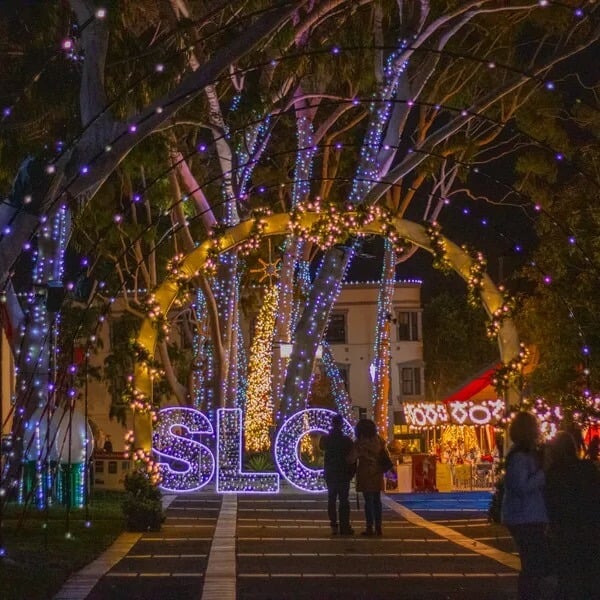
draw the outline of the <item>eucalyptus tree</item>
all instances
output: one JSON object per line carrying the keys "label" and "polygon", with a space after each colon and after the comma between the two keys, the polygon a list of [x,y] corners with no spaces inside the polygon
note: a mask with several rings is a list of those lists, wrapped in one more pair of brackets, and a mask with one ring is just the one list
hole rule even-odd
{"label": "eucalyptus tree", "polygon": [[[0,207],[2,230],[0,242],[0,277],[12,331],[20,332],[12,340],[18,375],[17,417],[13,421],[17,442],[23,426],[37,407],[50,411],[48,377],[51,338],[56,336],[56,306],[49,308],[44,290],[64,286],[64,252],[71,234],[72,208],[85,206],[138,143],[162,127],[230,67],[279,30],[304,6],[305,2],[282,2],[274,6],[249,3],[238,11],[230,10],[226,2],[205,14],[196,22],[212,45],[202,65],[193,71],[177,68],[181,55],[173,54],[169,44],[172,33],[161,26],[160,3],[146,3],[141,11],[134,3],[123,3],[111,11],[91,0],[72,0],[67,6],[33,6],[21,12],[10,6],[3,6],[2,27],[7,34],[4,52],[21,60],[3,61],[2,74],[8,81],[2,127],[13,139],[3,145],[3,177],[14,164],[13,152],[15,148],[37,155],[22,162],[7,200]],[[10,278],[18,257],[33,247],[33,285],[24,305],[19,302]],[[160,81],[164,60],[172,59],[175,73],[166,81]],[[51,89],[47,106],[36,105],[38,87]],[[18,137],[23,130],[44,149],[34,152],[34,144],[23,144]],[[33,109],[48,118],[35,123],[26,113]],[[61,68],[61,60],[71,61],[71,68]],[[22,73],[30,73],[31,81],[23,81]],[[48,52],[43,56],[43,43],[49,44]],[[142,45],[152,50],[145,57]],[[28,47],[30,37],[35,41]]]}
{"label": "eucalyptus tree", "polygon": [[518,322],[525,340],[539,351],[539,360],[527,383],[529,396],[546,398],[548,403],[582,411],[589,398],[598,396],[599,382],[600,324],[599,320],[597,284],[600,273],[600,239],[598,235],[599,213],[596,200],[599,192],[597,138],[597,117],[591,121],[585,120],[587,131],[580,132],[575,163],[580,172],[567,168],[566,172],[539,169],[535,177],[531,172],[525,185],[532,185],[541,192],[538,196],[541,210],[535,226],[539,242],[531,260],[521,273],[530,288],[530,293],[523,297],[518,314]]}
{"label": "eucalyptus tree", "polygon": [[[370,104],[370,120],[360,153],[361,161],[355,173],[337,173],[338,181],[352,181],[350,186],[337,185],[333,190],[351,204],[369,204],[383,201],[388,190],[400,188],[395,214],[435,221],[454,192],[459,190],[476,197],[472,182],[478,169],[491,169],[495,158],[535,145],[525,132],[519,132],[519,117],[530,104],[539,106],[554,86],[551,72],[564,61],[597,41],[598,31],[594,18],[581,20],[582,13],[565,7],[510,3],[464,2],[439,5],[427,2],[386,5],[386,10],[361,13],[362,21],[371,23],[376,47],[384,31],[384,45],[389,47],[387,69],[381,68],[381,52],[373,52],[383,73],[382,84]],[[295,334],[297,341],[284,390],[284,403],[292,407],[301,402],[306,390],[298,387],[310,377],[316,345],[326,325],[327,316],[346,266],[356,246],[349,244],[328,250]],[[335,40],[344,55],[344,44],[338,33]]]}
{"label": "eucalyptus tree", "polygon": [[[45,172],[21,171],[29,187],[15,188],[10,202],[1,207],[0,270],[5,280],[23,244],[37,229],[40,214],[59,215],[52,207],[64,207],[64,237],[69,239],[70,209],[88,202],[141,141],[160,132],[169,145],[171,194],[179,186],[192,203],[176,202],[168,209],[180,244],[188,249],[212,229],[248,218],[250,210],[268,202],[273,209],[293,210],[305,199],[320,196],[326,203],[359,207],[381,202],[396,215],[435,221],[456,189],[472,191],[473,164],[483,166],[524,144],[521,134],[509,129],[528,104],[549,92],[552,68],[598,39],[593,5],[578,14],[566,6],[484,0],[446,3],[338,0],[315,2],[250,2],[234,6],[222,2],[207,12],[201,2],[124,3],[106,13],[89,0],[70,0],[78,30],[62,47],[77,59],[72,78],[73,99],[79,94],[80,118],[69,122],[73,140]],[[340,240],[325,252],[313,285],[293,282],[315,252],[309,243],[289,236],[285,241],[278,339],[295,341],[285,383],[275,384],[285,412],[304,406],[318,344],[347,265],[358,247],[355,240]],[[212,317],[211,334],[220,351],[221,404],[233,403],[237,381],[237,298],[240,269],[238,257],[225,257],[218,281],[228,288],[216,300],[202,275],[198,280]],[[380,300],[380,318],[389,304],[389,285]],[[38,278],[42,286],[57,274],[46,272]],[[387,279],[396,259],[392,254],[386,262]],[[139,179],[134,187],[144,197],[146,185]],[[60,244],[47,250],[47,256],[58,256]],[[67,14],[54,7],[47,14],[63,16]]]}

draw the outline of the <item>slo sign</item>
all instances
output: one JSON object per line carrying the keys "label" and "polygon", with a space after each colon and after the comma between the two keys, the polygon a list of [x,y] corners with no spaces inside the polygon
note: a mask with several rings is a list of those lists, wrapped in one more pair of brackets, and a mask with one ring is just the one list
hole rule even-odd
{"label": "slo sign", "polygon": [[[300,441],[307,433],[327,433],[331,426],[332,418],[336,413],[326,409],[309,409],[296,413],[283,423],[276,436],[274,454],[278,472],[244,472],[242,462],[242,434],[243,430],[242,411],[238,409],[219,409],[217,413],[216,434],[216,454],[201,441],[203,437],[215,435],[215,430],[206,415],[196,409],[175,407],[161,410],[152,435],[152,448],[156,456],[162,478],[161,487],[164,491],[190,492],[200,490],[215,477],[217,493],[278,493],[280,477],[284,477],[290,484],[304,491],[321,492],[327,490],[322,469],[311,468],[302,462],[300,454]],[[345,419],[343,427],[346,435],[352,435],[352,425]]]}

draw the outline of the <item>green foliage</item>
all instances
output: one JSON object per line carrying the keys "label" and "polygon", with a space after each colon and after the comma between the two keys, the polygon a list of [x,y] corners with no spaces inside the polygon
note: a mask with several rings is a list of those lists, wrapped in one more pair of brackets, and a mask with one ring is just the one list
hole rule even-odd
{"label": "green foliage", "polygon": [[127,475],[124,482],[126,494],[122,507],[126,522],[126,526],[129,531],[159,531],[165,519],[162,507],[161,492],[150,480],[146,473],[138,470]]}
{"label": "green foliage", "polygon": [[266,472],[275,471],[275,468],[272,457],[270,452],[260,452],[249,455],[246,460],[246,469],[251,472]]}
{"label": "green foliage", "polygon": [[131,348],[131,342],[135,337],[139,324],[139,318],[125,312],[122,316],[113,318],[110,323],[110,352],[104,360],[103,377],[111,397],[110,417],[124,424],[129,403],[125,400],[127,391],[127,376],[133,372],[134,360],[135,356]]}
{"label": "green foliage", "polygon": [[[600,311],[600,298],[597,293],[600,270],[600,211],[597,207],[597,190],[600,182],[589,175],[580,173],[564,183],[548,190],[549,201],[544,212],[536,222],[539,244],[532,261],[521,273],[531,287],[531,293],[523,301],[517,316],[517,324],[523,340],[528,344],[536,346],[539,352],[539,361],[536,369],[530,376],[531,395],[539,395],[556,404],[565,396],[580,397],[584,389],[597,390],[600,383],[600,325],[598,318]],[[586,173],[597,173],[600,156],[597,151],[581,146],[580,163]]]}
{"label": "green foliage", "polygon": [[8,504],[4,506],[2,525],[2,541],[7,554],[0,562],[0,598],[7,600],[13,599],[46,600],[55,596],[68,577],[88,564],[112,544],[123,530],[123,519],[121,507],[123,492],[102,492],[95,490],[87,510],[70,507],[69,511],[70,537],[66,538],[66,506],[50,506],[47,512],[33,508],[27,511],[25,520],[23,505]]}
{"label": "green foliage", "polygon": [[445,292],[433,298],[424,306],[423,319],[423,348],[425,364],[425,375],[429,399],[440,399],[449,392],[482,368],[499,359],[498,349],[495,343],[487,337],[485,327],[486,316],[482,308],[469,305],[464,295]]}

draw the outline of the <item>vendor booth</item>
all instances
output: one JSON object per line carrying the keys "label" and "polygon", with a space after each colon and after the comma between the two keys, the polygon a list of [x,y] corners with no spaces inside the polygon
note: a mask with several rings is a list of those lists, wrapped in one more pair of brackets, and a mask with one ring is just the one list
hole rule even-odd
{"label": "vendor booth", "polygon": [[492,384],[495,366],[484,370],[443,400],[439,402],[404,403],[404,414],[407,425],[413,430],[421,433],[428,451],[425,456],[433,457],[434,469],[427,463],[427,474],[434,472],[434,484],[430,486],[428,477],[419,477],[414,473],[423,467],[423,459],[413,462],[413,491],[427,491],[431,487],[439,491],[466,490],[481,488],[491,488],[493,484],[494,462],[499,458],[497,425],[505,414],[505,401],[498,397]]}

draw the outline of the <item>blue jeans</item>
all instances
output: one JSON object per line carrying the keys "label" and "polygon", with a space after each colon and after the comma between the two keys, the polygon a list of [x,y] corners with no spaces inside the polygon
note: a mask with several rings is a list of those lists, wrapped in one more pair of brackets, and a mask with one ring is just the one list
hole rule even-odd
{"label": "blue jeans", "polygon": [[381,494],[379,490],[375,492],[363,492],[365,516],[367,528],[373,528],[374,524],[376,529],[380,529],[382,520],[382,511]]}

